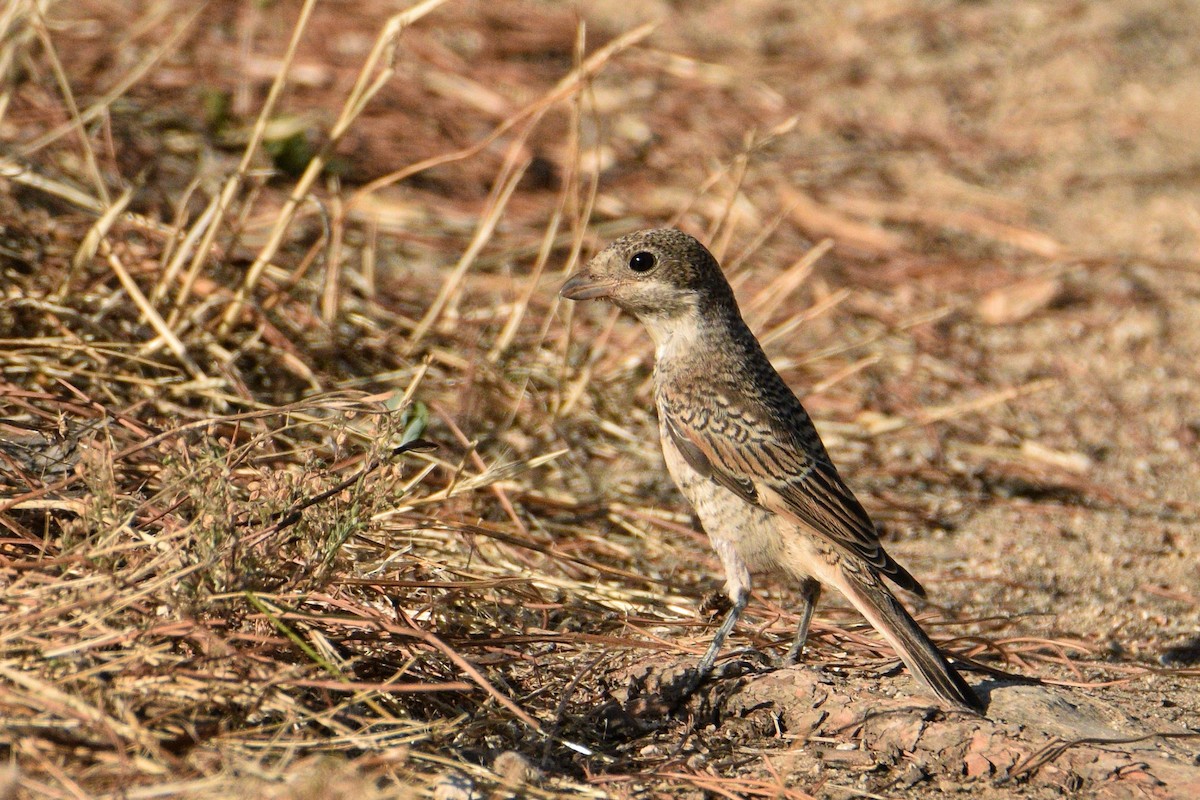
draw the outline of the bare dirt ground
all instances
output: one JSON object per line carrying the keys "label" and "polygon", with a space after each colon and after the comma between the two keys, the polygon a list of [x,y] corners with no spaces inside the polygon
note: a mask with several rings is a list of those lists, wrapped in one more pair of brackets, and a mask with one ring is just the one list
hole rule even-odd
{"label": "bare dirt ground", "polygon": [[[0,9],[0,744],[0,797],[944,797],[1200,798],[1200,136],[1200,7],[1193,3],[642,2],[430,2],[403,20],[392,3],[208,3],[13,2]],[[819,607],[804,666],[773,670],[795,624],[793,587],[764,575],[716,680],[682,703],[670,679],[695,661],[713,631],[705,597],[720,589],[719,567],[661,465],[648,383],[653,351],[640,327],[605,307],[559,305],[555,291],[571,267],[621,232],[675,224],[711,243],[774,362],[805,400],[843,473],[883,528],[889,550],[931,590],[912,607],[988,701],[986,720],[938,710],[861,620],[835,597]]]}

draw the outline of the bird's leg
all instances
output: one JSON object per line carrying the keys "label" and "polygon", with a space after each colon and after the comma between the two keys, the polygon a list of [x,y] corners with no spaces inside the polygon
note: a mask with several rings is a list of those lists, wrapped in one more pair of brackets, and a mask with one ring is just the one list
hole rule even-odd
{"label": "bird's leg", "polygon": [[809,577],[804,580],[800,588],[801,599],[800,620],[793,642],[783,661],[785,665],[792,665],[798,663],[804,647],[813,613],[821,593],[821,584],[815,578]]}
{"label": "bird's leg", "polygon": [[726,579],[726,594],[732,604],[703,657],[683,688],[683,697],[690,696],[710,675],[725,640],[736,624],[741,614],[748,604],[751,581],[748,566],[738,550],[735,539],[719,535],[713,535],[710,531],[710,541],[722,562]]}
{"label": "bird's leg", "polygon": [[749,588],[741,587],[738,592],[732,599],[733,603],[717,631],[705,654],[701,659],[691,679],[686,686],[683,693],[685,697],[691,694],[711,674],[717,657],[725,640],[734,627],[741,614],[748,604],[749,596]]}

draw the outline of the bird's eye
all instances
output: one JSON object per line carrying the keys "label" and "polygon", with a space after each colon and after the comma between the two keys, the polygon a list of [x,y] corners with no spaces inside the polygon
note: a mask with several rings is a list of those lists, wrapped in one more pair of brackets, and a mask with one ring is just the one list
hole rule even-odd
{"label": "bird's eye", "polygon": [[629,261],[629,267],[634,271],[640,273],[644,273],[649,271],[655,267],[656,263],[656,259],[654,255],[648,252],[642,251],[633,255]]}

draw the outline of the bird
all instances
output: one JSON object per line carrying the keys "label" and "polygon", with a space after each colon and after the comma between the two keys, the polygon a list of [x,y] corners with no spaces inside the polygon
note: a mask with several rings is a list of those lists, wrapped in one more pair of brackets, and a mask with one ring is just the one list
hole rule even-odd
{"label": "bird", "polygon": [[687,685],[689,695],[710,676],[722,645],[748,604],[752,572],[776,571],[799,581],[799,625],[784,662],[794,665],[801,657],[815,606],[825,585],[840,591],[895,650],[908,669],[948,706],[983,715],[985,706],[896,597],[888,582],[924,598],[924,587],[883,548],[876,526],[837,470],[805,408],[773,366],[742,316],[732,289],[714,255],[694,237],[676,229],[650,229],[627,234],[608,245],[562,284],[560,295],[574,301],[605,299],[640,320],[656,348],[653,384],[662,447],[668,472],[693,508],[723,566],[730,607]]}

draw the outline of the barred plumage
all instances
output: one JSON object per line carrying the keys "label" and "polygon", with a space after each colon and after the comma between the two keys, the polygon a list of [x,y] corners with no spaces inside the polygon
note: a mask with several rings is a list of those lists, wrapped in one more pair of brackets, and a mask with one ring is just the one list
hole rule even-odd
{"label": "barred plumage", "polygon": [[840,590],[888,640],[911,670],[943,699],[959,707],[981,712],[980,701],[879,578],[924,596],[924,588],[884,550],[868,514],[839,475],[805,409],[773,367],[742,318],[731,289],[715,259],[697,240],[676,230],[650,230],[631,234],[614,242],[564,285],[561,293],[572,299],[606,298],[640,319],[656,344],[655,393],[664,453],[669,471],[695,509],[722,561],[733,606],[697,670],[697,683],[710,671],[719,647],[747,602],[751,569],[780,569],[799,579],[805,605],[789,659],[799,655],[822,582]]}

